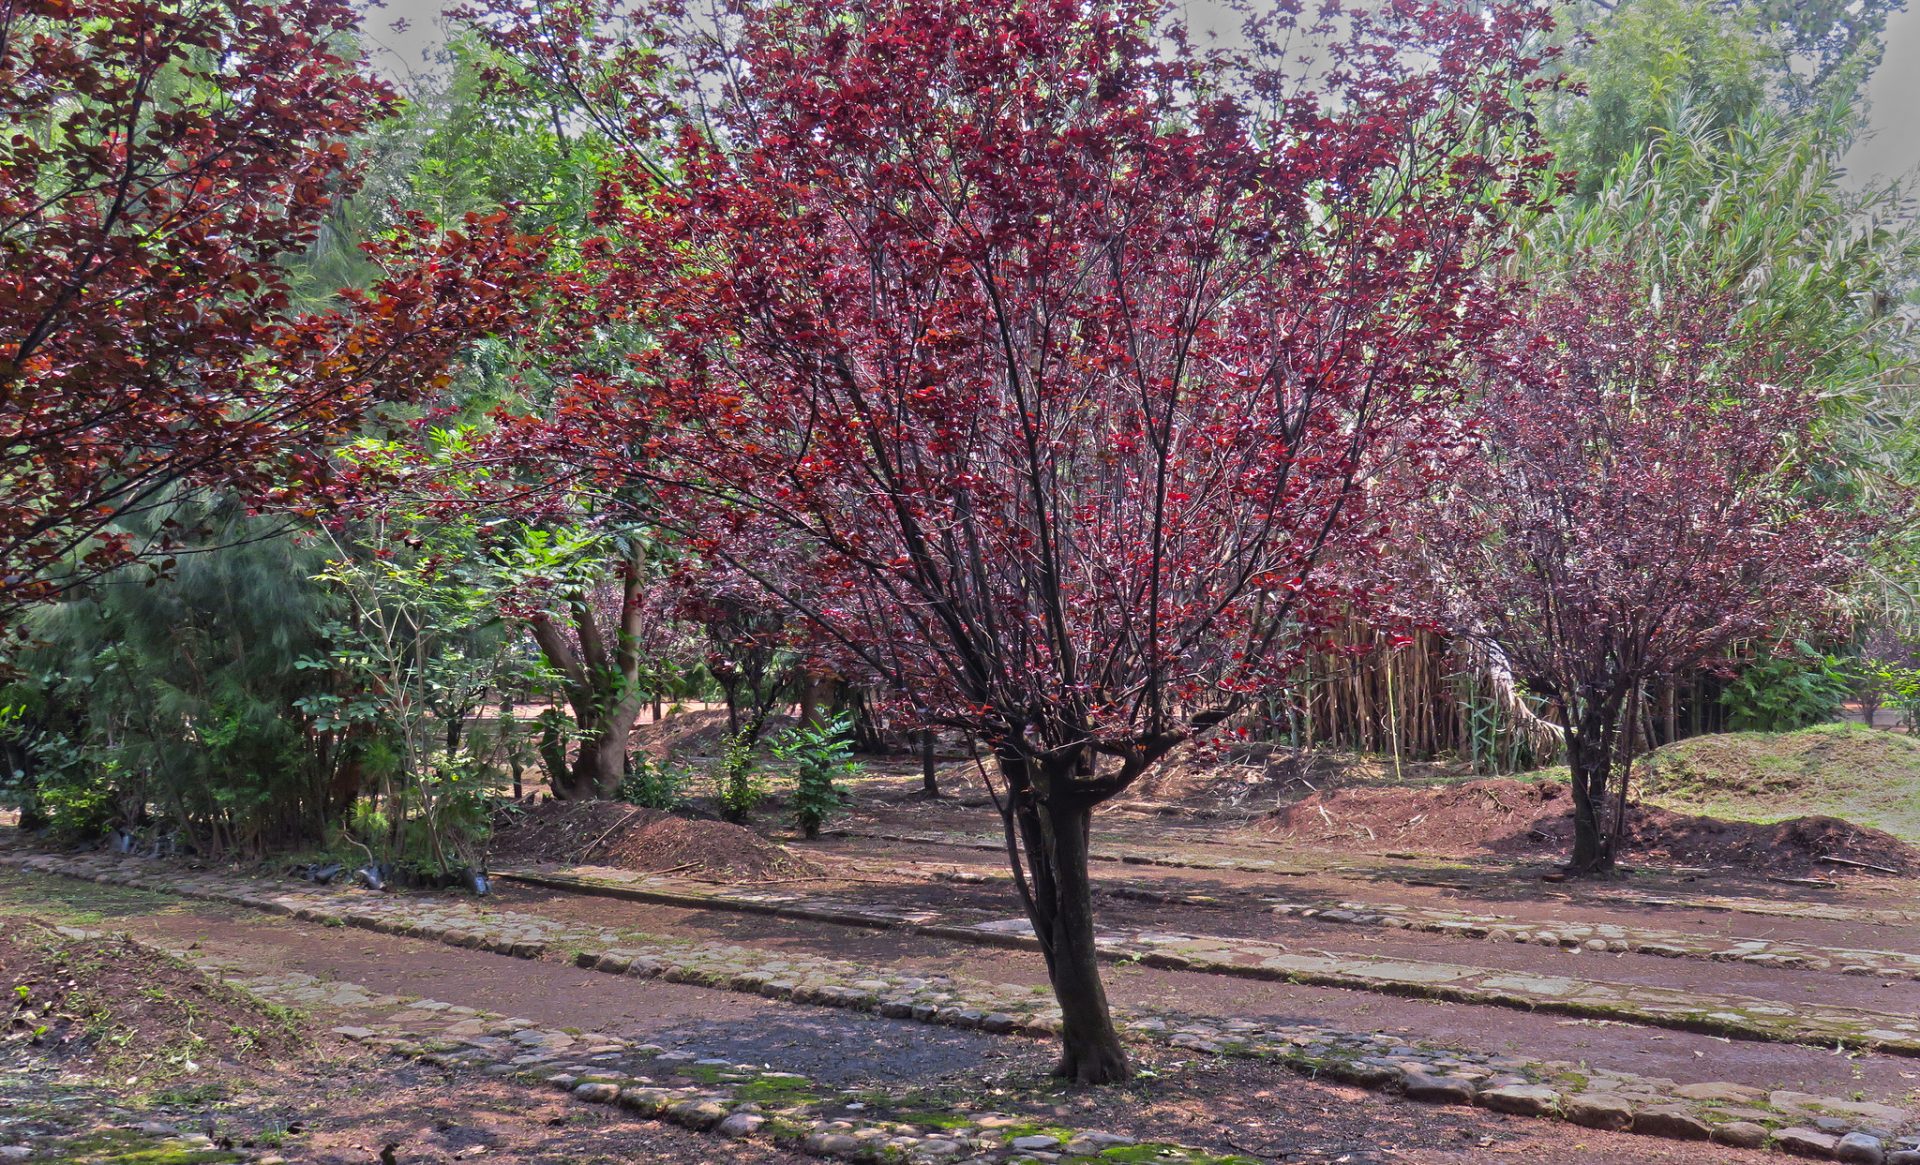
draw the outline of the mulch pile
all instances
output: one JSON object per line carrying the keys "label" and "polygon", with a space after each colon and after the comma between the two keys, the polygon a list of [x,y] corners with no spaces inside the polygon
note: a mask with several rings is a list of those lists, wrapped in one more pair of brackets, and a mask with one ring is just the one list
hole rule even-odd
{"label": "mulch pile", "polygon": [[[1444,857],[1490,852],[1522,857],[1561,858],[1570,850],[1573,832],[1571,792],[1564,782],[1488,779],[1424,788],[1353,788],[1315,794],[1269,814],[1262,826],[1272,833],[1325,847],[1371,851],[1401,849]],[[1631,806],[1627,860],[1652,860],[1696,866],[1741,868],[1778,875],[1861,873],[1920,874],[1920,851],[1887,833],[1830,817],[1808,816],[1770,824],[1728,821],[1638,805]]]}
{"label": "mulch pile", "polygon": [[1301,749],[1283,745],[1212,738],[1184,743],[1139,778],[1117,801],[1181,807],[1204,815],[1207,811],[1264,809],[1275,804],[1289,802],[1329,786],[1359,786],[1441,779],[1459,774],[1458,766],[1432,762],[1407,762],[1397,768],[1390,759],[1329,749]]}
{"label": "mulch pile", "polygon": [[[642,752],[656,760],[684,762],[692,758],[719,756],[728,732],[728,718],[724,709],[692,709],[667,716],[659,722],[636,725],[631,738],[631,746],[635,752]],[[792,717],[778,712],[769,716],[760,735],[762,742],[771,741],[794,722]]]}
{"label": "mulch pile", "polygon": [[496,822],[490,852],[490,864],[497,868],[539,864],[588,864],[732,883],[771,881],[817,876],[820,870],[749,829],[722,821],[692,818],[613,801],[557,802],[508,808]]}

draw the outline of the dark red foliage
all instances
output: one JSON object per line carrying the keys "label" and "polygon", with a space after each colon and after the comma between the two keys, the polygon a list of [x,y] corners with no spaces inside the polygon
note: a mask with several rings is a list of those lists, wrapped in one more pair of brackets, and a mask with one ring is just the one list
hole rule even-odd
{"label": "dark red foliage", "polygon": [[[725,4],[722,19],[700,28],[664,4],[629,21],[505,0],[473,15],[553,90],[574,93],[630,152],[596,200],[599,230],[563,291],[577,341],[553,356],[567,377],[556,416],[504,429],[559,473],[630,499],[774,596],[846,657],[841,670],[987,742],[1006,782],[1009,852],[1064,1012],[1062,1073],[1094,1083],[1126,1074],[1099,980],[1085,868],[1090,812],[1172,748],[1286,679],[1298,654],[1338,608],[1364,601],[1363,568],[1451,443],[1462,356],[1500,320],[1504,294],[1493,268],[1512,209],[1530,207],[1544,166],[1517,103],[1534,70],[1523,45],[1544,22],[1532,9],[1394,1],[1363,15],[1325,8],[1332,64],[1321,96],[1285,76],[1284,10],[1240,54],[1196,55],[1164,0],[892,0]],[[590,29],[654,29],[658,54],[581,35]],[[617,359],[598,346],[624,326],[639,349]],[[608,70],[608,53],[643,67]]]}
{"label": "dark red foliage", "polygon": [[458,347],[494,323],[523,271],[525,245],[502,218],[476,219],[450,234],[412,220],[374,253],[388,274],[366,293],[346,293],[335,311],[301,315],[291,302],[288,271],[356,178],[346,142],[395,107],[392,93],[335,52],[356,25],[351,6],[336,0],[292,0],[272,5],[236,0],[0,0],[0,83],[8,140],[0,150],[0,580],[0,616],[137,557],[165,555],[166,535],[137,540],[118,523],[162,505],[175,485],[234,487],[255,498],[278,492],[310,502],[325,471],[325,446],[379,401],[431,391]]}
{"label": "dark red foliage", "polygon": [[[566,288],[581,322],[642,324],[652,343],[626,360],[575,367],[552,428],[522,434],[563,465],[625,488],[638,479],[667,487],[675,523],[779,595],[886,684],[1006,748],[1064,758],[1092,749],[1116,761],[1096,786],[1105,796],[1176,742],[1282,678],[1306,637],[1355,592],[1327,561],[1369,555],[1449,435],[1460,354],[1497,320],[1502,293],[1485,268],[1512,203],[1527,202],[1541,166],[1512,102],[1532,65],[1517,48],[1536,21],[1520,9],[1470,15],[1449,5],[1394,4],[1339,43],[1328,98],[1280,88],[1265,60],[1188,56],[1162,4],[888,2],[845,11],[824,2],[742,7],[725,39],[674,42],[710,100],[683,112],[604,189],[584,268]],[[509,10],[493,14],[495,33],[540,68],[585,68],[552,43],[564,31]],[[601,71],[576,87],[605,98]],[[651,89],[627,104],[657,109]]]}
{"label": "dark red foliage", "polygon": [[[1578,274],[1528,305],[1487,367],[1478,444],[1463,463],[1432,545],[1443,594],[1461,632],[1494,643],[1535,688],[1554,698],[1566,723],[1578,803],[1591,799],[1589,827],[1601,831],[1618,820],[1631,741],[1618,739],[1628,701],[1650,680],[1694,672],[1740,643],[1805,629],[1832,614],[1834,595],[1858,567],[1860,523],[1830,499],[1811,475],[1824,456],[1814,432],[1820,401],[1797,381],[1798,361],[1760,336],[1741,332],[1729,298],[1688,288],[1651,288],[1629,267]],[[1576,865],[1605,866],[1613,856],[1576,847]]]}

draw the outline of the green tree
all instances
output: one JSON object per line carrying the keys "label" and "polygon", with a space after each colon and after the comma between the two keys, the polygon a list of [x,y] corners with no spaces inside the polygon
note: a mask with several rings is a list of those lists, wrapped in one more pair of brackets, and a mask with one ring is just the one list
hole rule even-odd
{"label": "green tree", "polygon": [[172,520],[197,533],[164,576],[137,567],[118,570],[64,601],[32,610],[26,628],[31,639],[9,661],[18,675],[3,702],[25,709],[14,735],[26,762],[20,774],[55,826],[70,835],[95,835],[110,827],[153,827],[206,855],[251,854],[320,842],[354,796],[365,737],[319,723],[301,705],[330,693],[330,677],[300,669],[297,662],[323,648],[325,623],[338,615],[337,596],[310,577],[322,565],[318,551],[277,522],[248,515],[242,503],[180,503]]}
{"label": "green tree", "polygon": [[1583,29],[1593,40],[1573,45],[1567,75],[1586,90],[1557,102],[1548,119],[1549,134],[1561,167],[1576,171],[1576,191],[1591,196],[1606,186],[1616,166],[1645,145],[1655,131],[1674,128],[1673,112],[1688,108],[1716,129],[1739,121],[1765,104],[1764,51],[1750,33],[1720,5],[1692,0],[1637,0],[1620,6]]}

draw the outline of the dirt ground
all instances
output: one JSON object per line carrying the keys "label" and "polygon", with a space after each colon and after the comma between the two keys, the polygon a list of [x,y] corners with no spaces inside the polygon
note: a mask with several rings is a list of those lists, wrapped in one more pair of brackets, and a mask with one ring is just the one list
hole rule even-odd
{"label": "dirt ground", "polygon": [[299,1057],[307,1050],[308,1038],[288,1016],[207,978],[190,967],[119,938],[74,939],[30,919],[12,919],[0,931],[0,987],[6,991],[4,1032],[0,1034],[0,1063],[52,1065],[66,1072],[103,1073],[150,1085],[195,1074],[203,1067],[266,1065]]}
{"label": "dirt ground", "polygon": [[[1507,1160],[1588,1165],[1745,1165],[1770,1159],[1759,1154],[1613,1134],[1465,1109],[1436,1108],[1300,1076],[1261,1062],[1188,1059],[1172,1049],[1142,1055],[1140,1079],[1120,1089],[1069,1088],[1043,1078],[1049,1052],[1035,1041],[993,1039],[662,983],[626,980],[393,936],[352,933],[213,906],[9,876],[0,877],[0,900],[55,912],[76,909],[109,914],[111,924],[160,942],[195,937],[210,953],[367,985],[405,986],[447,1002],[483,1008],[509,998],[539,1022],[650,1035],[679,1027],[679,1046],[852,1083],[875,1079],[910,1083],[924,1102],[970,1111],[992,1109],[1280,1161],[1356,1165],[1447,1165]],[[575,1104],[560,1094],[358,1053],[323,1035],[312,1040],[307,1061],[264,1087],[257,1073],[208,1071],[196,1101],[155,1106],[104,1091],[102,1110],[212,1129],[244,1159],[269,1140],[277,1153],[303,1161],[363,1165],[387,1152],[401,1165],[457,1161],[730,1163],[780,1165],[802,1158],[623,1117],[616,1109]],[[888,1025],[914,1029],[906,1041],[875,1037]],[[337,1019],[316,1014],[314,1027]]]}
{"label": "dirt ground", "polygon": [[[1487,913],[1544,927],[1561,921],[1661,929],[1718,942],[1761,941],[1920,955],[1920,854],[1896,837],[1831,819],[1736,824],[1655,806],[1638,816],[1632,874],[1615,880],[1545,881],[1564,849],[1568,798],[1560,782],[1477,780],[1437,767],[1417,789],[1381,768],[1268,755],[1189,759],[1100,813],[1094,827],[1097,922],[1108,929],[1260,939],[1294,952],[1359,956],[1746,997],[1792,1008],[1845,1007],[1898,1016],[1920,1014],[1920,982],[1911,978],[1505,943],[1275,914],[1274,902],[1373,902]],[[312,975],[384,994],[422,997],[807,1075],[840,1090],[915,1088],[923,1103],[963,1111],[991,1108],[1281,1162],[1417,1165],[1504,1161],[1742,1165],[1780,1158],[1421,1104],[1297,1075],[1275,1064],[1141,1047],[1142,1078],[1120,1090],[1065,1089],[1046,1078],[1049,1045],[696,986],[580,971],[558,950],[533,960],[89,884],[0,872],[0,969],[67,1013],[67,1031],[88,1031],[85,988],[152,1010],[153,1022],[133,1021],[131,1044],[171,1049],[170,1034],[208,1018],[229,1034],[286,1017],[226,997],[179,966],[128,955],[100,976],[76,976],[32,951],[50,933],[17,925],[23,916],[78,920],[174,947],[190,945],[264,974]],[[340,1019],[316,1014],[270,1037],[210,1039],[190,1076],[196,1100],[162,1104],[147,1090],[99,1083],[93,1120],[125,1123],[151,1113],[198,1129],[207,1120],[244,1155],[271,1143],[291,1159],[347,1163],[468,1161],[798,1162],[799,1158],[689,1133],[494,1079],[372,1057],[324,1033]],[[945,756],[940,800],[921,797],[918,757],[869,761],[838,832],[804,844],[783,827],[777,800],[741,826],[614,805],[546,805],[518,808],[496,837],[494,866],[588,863],[930,911],[955,920],[1011,920],[1020,912],[995,841],[1000,825],[988,785],[971,761]],[[1920,1107],[1920,1058],[1745,1040],[1391,993],[1234,977],[1122,962],[1105,968],[1115,1004],[1205,1019],[1304,1022],[1679,1081],[1718,1081]],[[589,896],[507,883],[481,909],[851,961],[899,972],[1042,986],[1040,955],[917,933]],[[711,745],[718,713],[669,718],[647,741],[682,760]],[[7,1144],[8,1112],[45,1106],[8,1094],[26,1077],[0,1076],[0,1145]],[[7,1053],[61,1072],[50,1049],[31,1053],[14,1038]],[[158,1010],[161,999],[184,1000],[194,1019]],[[1270,869],[1217,867],[1254,858],[1279,863]],[[1758,909],[1789,902],[1807,907],[1800,915]]]}
{"label": "dirt ground", "polygon": [[[700,706],[665,717],[657,723],[644,723],[637,726],[632,739],[632,748],[656,760],[673,759],[684,763],[700,758],[715,758],[721,753],[723,739],[728,731],[728,717],[724,707]],[[781,711],[770,716],[762,727],[761,740],[771,740],[796,721]]]}
{"label": "dirt ground", "polygon": [[[1272,813],[1260,827],[1282,838],[1318,847],[1373,852],[1386,847],[1457,858],[1483,853],[1550,859],[1570,851],[1573,830],[1571,793],[1564,781],[1488,779],[1422,788],[1347,788],[1315,794]],[[1629,809],[1628,859],[1700,866],[1731,866],[1784,875],[1846,875],[1866,869],[1876,873],[1910,875],[1920,871],[1920,851],[1889,834],[1829,817],[1802,817],[1766,824],[1684,814],[1645,804]]]}

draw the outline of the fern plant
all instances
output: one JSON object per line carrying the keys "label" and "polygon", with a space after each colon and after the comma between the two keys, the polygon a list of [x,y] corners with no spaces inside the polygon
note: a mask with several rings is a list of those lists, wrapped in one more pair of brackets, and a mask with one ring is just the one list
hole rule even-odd
{"label": "fern plant", "polygon": [[823,823],[839,810],[841,793],[835,779],[853,776],[860,769],[852,754],[852,716],[844,713],[824,723],[799,726],[789,730],[773,745],[775,755],[794,766],[795,788],[790,804],[795,822],[807,839],[816,838]]}

